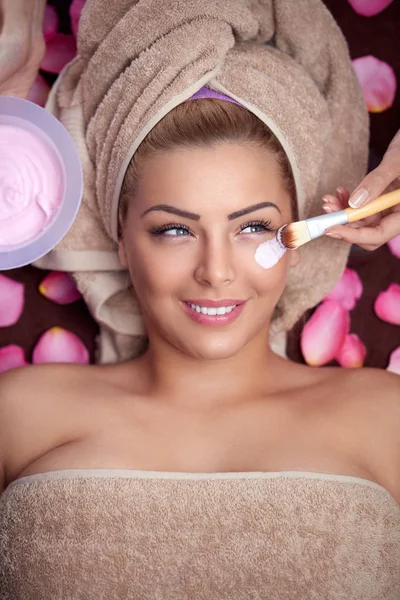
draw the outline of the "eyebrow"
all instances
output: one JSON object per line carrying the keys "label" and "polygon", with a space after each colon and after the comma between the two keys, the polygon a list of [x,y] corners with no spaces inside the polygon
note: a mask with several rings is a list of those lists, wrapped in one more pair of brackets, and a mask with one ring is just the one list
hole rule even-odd
{"label": "eyebrow", "polygon": [[228,215],[228,220],[233,220],[243,216],[254,211],[259,210],[263,208],[275,208],[281,215],[281,212],[277,205],[273,203],[269,202],[261,202],[263,203],[256,204],[235,212]]}
{"label": "eyebrow", "polygon": [[[161,211],[176,215],[185,218],[192,220],[199,221],[200,219],[200,215],[186,211],[167,205],[162,204],[160,205],[156,205],[146,210],[140,217],[143,217],[150,212],[155,211]],[[233,220],[260,209],[265,208],[274,208],[281,214],[280,210],[276,204],[269,202],[264,202],[249,206],[241,210],[235,212],[228,215],[228,220]]]}

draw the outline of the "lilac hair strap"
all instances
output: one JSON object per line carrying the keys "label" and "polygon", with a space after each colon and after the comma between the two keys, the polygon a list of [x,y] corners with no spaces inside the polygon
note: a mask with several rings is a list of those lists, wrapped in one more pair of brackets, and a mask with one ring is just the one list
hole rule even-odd
{"label": "lilac hair strap", "polygon": [[221,100],[228,101],[241,106],[241,104],[229,97],[224,94],[218,92],[209,88],[204,86],[193,95],[188,100],[192,100],[208,98]]}

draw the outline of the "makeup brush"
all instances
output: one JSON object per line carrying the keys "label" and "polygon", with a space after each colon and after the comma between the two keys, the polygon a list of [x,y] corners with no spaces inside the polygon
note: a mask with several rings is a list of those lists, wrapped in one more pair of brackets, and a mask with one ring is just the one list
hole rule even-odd
{"label": "makeup brush", "polygon": [[343,225],[361,220],[367,217],[383,211],[400,203],[400,189],[395,191],[382,195],[364,206],[356,209],[350,208],[327,214],[322,215],[286,225],[279,229],[277,235],[278,241],[288,249],[295,249],[314,239],[322,236],[328,228],[338,225]]}

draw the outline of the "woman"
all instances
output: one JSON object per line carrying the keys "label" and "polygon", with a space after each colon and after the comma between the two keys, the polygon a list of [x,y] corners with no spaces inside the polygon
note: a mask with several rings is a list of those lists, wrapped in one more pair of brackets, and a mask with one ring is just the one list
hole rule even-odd
{"label": "woman", "polygon": [[[384,487],[396,502],[400,503],[399,400],[400,383],[397,376],[374,370],[313,369],[281,359],[268,348],[269,321],[285,285],[288,270],[297,268],[297,252],[287,253],[276,266],[265,273],[253,258],[256,248],[293,216],[293,183],[288,162],[276,139],[258,119],[242,108],[221,100],[201,99],[177,107],[151,132],[128,170],[122,194],[120,258],[129,270],[142,307],[150,342],[148,350],[139,358],[119,365],[86,367],[57,365],[27,368],[1,376],[1,458],[4,487],[29,475],[73,469],[99,469],[178,473],[310,472],[352,477]],[[154,597],[132,593],[122,597]],[[173,126],[174,119],[182,124],[178,132]],[[66,535],[58,526],[56,537]],[[143,564],[152,566],[149,556]],[[123,509],[119,518],[127,519]]]}
{"label": "woman", "polygon": [[3,597],[168,598],[324,597],[397,598],[400,584],[398,571],[400,516],[399,382],[397,376],[372,370],[312,369],[277,357],[268,346],[270,328],[287,281],[300,266],[298,252],[286,253],[274,267],[265,271],[253,259],[257,245],[272,238],[279,227],[297,217],[301,208],[292,166],[278,139],[264,121],[234,99],[205,89],[201,95],[179,103],[152,127],[134,153],[123,181],[119,205],[118,251],[121,265],[128,270],[143,313],[149,343],[146,351],[134,360],[108,366],[45,365],[3,374],[0,387],[0,460],[4,493],[0,502],[0,550],[4,553]]}

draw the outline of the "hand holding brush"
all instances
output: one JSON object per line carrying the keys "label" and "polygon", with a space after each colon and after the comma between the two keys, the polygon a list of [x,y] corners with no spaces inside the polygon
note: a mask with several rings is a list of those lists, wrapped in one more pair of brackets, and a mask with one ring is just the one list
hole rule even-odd
{"label": "hand holding brush", "polygon": [[[326,214],[283,226],[278,232],[277,236],[285,247],[289,249],[295,249],[314,239],[320,237],[325,234],[329,235],[330,228],[335,226],[358,222],[366,219],[395,207],[399,208],[400,202],[400,190],[396,190],[381,196],[359,208],[348,208],[334,212],[328,212]],[[344,189],[341,200],[343,201],[347,192]],[[332,237],[342,237],[344,240],[344,236],[336,236],[332,234]]]}
{"label": "hand holding brush", "polygon": [[[336,195],[327,195],[323,197],[324,205],[323,209],[327,212],[333,212],[349,207],[360,208],[383,193],[400,187],[400,131],[398,131],[391,142],[380,164],[373,170],[366,175],[350,196],[347,190],[342,187],[337,188]],[[400,204],[388,210],[365,219],[350,226],[336,226],[326,234],[350,243],[356,244],[367,250],[375,250],[393,238],[400,235]]]}

